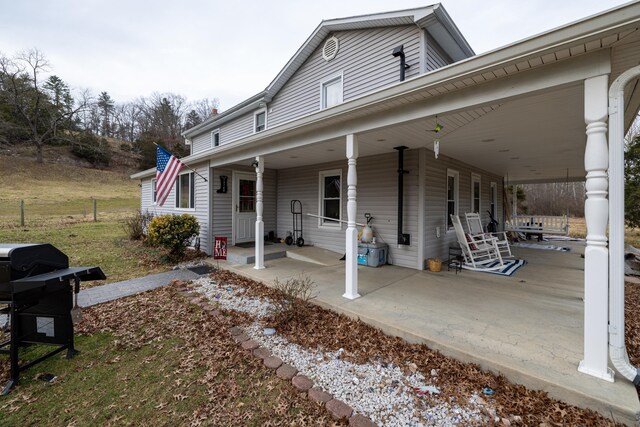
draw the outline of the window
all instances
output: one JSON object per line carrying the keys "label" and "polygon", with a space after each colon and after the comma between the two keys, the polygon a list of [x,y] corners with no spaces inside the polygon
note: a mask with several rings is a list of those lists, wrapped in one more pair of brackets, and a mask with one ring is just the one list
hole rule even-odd
{"label": "window", "polygon": [[497,185],[495,182],[491,182],[490,185],[491,190],[490,201],[490,212],[492,217],[496,219],[497,209]]}
{"label": "window", "polygon": [[157,196],[156,183],[156,179],[152,179],[151,182],[152,201],[152,203],[156,203]]}
{"label": "window", "polygon": [[266,110],[263,110],[254,114],[254,133],[256,133],[262,131],[266,128]]}
{"label": "window", "polygon": [[336,227],[341,227],[340,219],[342,210],[341,203],[341,179],[342,171],[338,169],[339,170],[321,171],[319,177],[319,185],[320,203],[319,216],[322,216],[319,220],[319,226]]}
{"label": "window", "polygon": [[471,211],[475,213],[480,213],[481,191],[481,177],[476,174],[471,174]]}
{"label": "window", "polygon": [[194,174],[192,171],[191,173],[181,174],[176,181],[176,208],[183,209],[193,209],[195,206],[195,197],[194,178]]}
{"label": "window", "polygon": [[448,169],[447,172],[447,212],[446,223],[448,229],[453,229],[453,224],[450,215],[458,215],[458,203],[459,183],[458,185],[459,178],[459,174],[457,171]]}
{"label": "window", "polygon": [[212,131],[211,136],[211,143],[212,147],[218,147],[220,144],[220,134],[219,129],[215,129],[217,130]]}
{"label": "window", "polygon": [[339,104],[343,101],[342,75],[332,78],[326,81],[321,84],[321,109],[327,108]]}

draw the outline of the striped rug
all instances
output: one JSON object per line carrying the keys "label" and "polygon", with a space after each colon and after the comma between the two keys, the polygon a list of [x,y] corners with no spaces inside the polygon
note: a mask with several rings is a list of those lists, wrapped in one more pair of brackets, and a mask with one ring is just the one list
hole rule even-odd
{"label": "striped rug", "polygon": [[487,267],[487,270],[476,270],[474,271],[479,271],[506,276],[510,276],[514,274],[518,269],[527,263],[527,261],[522,259],[512,259],[508,260],[503,260],[503,267],[500,269],[492,270],[488,270],[490,268],[495,267],[499,265],[499,261],[495,261],[491,263],[484,264],[483,267]]}
{"label": "striped rug", "polygon": [[533,249],[550,250],[568,252],[572,249],[571,248],[554,245],[544,245],[532,243],[517,242],[510,245],[513,247],[517,247]]}

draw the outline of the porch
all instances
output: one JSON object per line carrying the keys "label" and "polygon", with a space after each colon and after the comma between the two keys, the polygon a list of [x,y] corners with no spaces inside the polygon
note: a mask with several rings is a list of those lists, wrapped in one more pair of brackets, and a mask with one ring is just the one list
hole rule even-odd
{"label": "porch", "polygon": [[[267,284],[303,273],[311,276],[317,291],[316,303],[374,325],[389,334],[401,336],[411,342],[423,342],[445,354],[464,361],[476,363],[486,369],[504,374],[511,381],[547,391],[551,396],[579,406],[592,408],[606,415],[613,414],[616,420],[632,423],[640,407],[635,387],[619,374],[613,384],[578,372],[575,368],[583,357],[584,293],[584,243],[562,242],[562,246],[571,246],[571,252],[565,252],[520,248],[513,248],[516,256],[527,260],[527,264],[510,277],[466,271],[456,274],[453,270],[434,273],[388,265],[380,268],[358,267],[360,298],[353,300],[343,298],[345,267],[340,254],[312,247],[286,247],[287,256],[267,261],[267,269],[257,270],[252,266],[221,262],[221,266]],[[230,255],[239,249],[230,248]]]}

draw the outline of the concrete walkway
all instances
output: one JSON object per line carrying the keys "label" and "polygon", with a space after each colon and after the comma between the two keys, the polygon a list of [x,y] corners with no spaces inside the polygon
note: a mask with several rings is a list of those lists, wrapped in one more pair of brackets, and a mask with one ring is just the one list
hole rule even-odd
{"label": "concrete walkway", "polygon": [[[88,307],[148,291],[163,286],[167,285],[173,280],[192,280],[200,277],[200,275],[188,269],[179,269],[132,279],[124,281],[101,285],[86,289],[81,290],[78,295],[78,305],[82,307]],[[0,328],[7,322],[6,315],[0,315]]]}
{"label": "concrete walkway", "polygon": [[81,290],[78,296],[78,305],[82,307],[87,307],[144,292],[169,284],[173,280],[192,280],[201,276],[187,269],[180,269],[141,277],[119,282],[112,283]]}

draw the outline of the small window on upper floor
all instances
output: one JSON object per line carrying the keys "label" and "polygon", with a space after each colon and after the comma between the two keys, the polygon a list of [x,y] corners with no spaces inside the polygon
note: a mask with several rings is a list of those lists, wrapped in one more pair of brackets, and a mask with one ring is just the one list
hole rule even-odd
{"label": "small window on upper floor", "polygon": [[211,143],[212,147],[218,147],[220,144],[220,134],[219,129],[215,129],[217,130],[212,131],[211,136]]}
{"label": "small window on upper floor", "polygon": [[266,128],[266,110],[263,110],[256,113],[255,112],[254,119],[254,133],[256,133],[262,131]]}
{"label": "small window on upper floor", "polygon": [[343,88],[342,75],[329,79],[321,84],[321,109],[328,108],[343,102]]}

